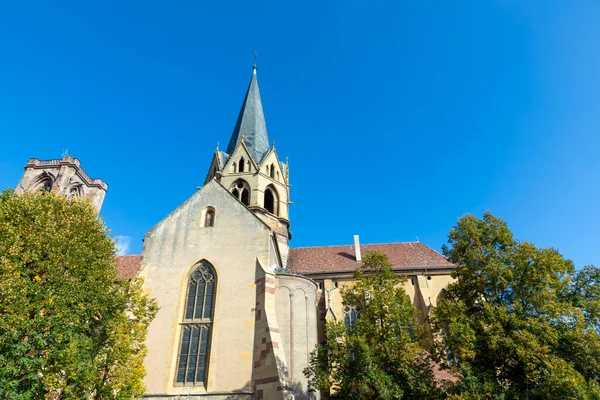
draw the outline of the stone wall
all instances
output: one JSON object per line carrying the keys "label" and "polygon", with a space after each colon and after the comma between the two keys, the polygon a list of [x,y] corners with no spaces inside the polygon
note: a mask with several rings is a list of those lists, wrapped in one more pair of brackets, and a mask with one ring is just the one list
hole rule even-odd
{"label": "stone wall", "polygon": [[[270,246],[270,232],[268,227],[233,197],[217,182],[211,181],[146,234],[143,252],[143,266],[140,274],[145,280],[145,287],[148,293],[157,299],[160,310],[149,328],[147,341],[148,353],[146,360],[147,375],[145,379],[148,396],[218,393],[229,393],[230,398],[241,398],[235,392],[252,393],[254,339],[256,303],[256,270],[257,262],[268,266]],[[183,387],[175,385],[175,374],[181,330],[181,326],[189,273],[196,264],[203,259],[211,263],[216,270],[217,282],[212,331],[212,339],[207,384],[197,387]],[[205,227],[201,225],[202,214],[209,206],[215,209],[214,227]]]}

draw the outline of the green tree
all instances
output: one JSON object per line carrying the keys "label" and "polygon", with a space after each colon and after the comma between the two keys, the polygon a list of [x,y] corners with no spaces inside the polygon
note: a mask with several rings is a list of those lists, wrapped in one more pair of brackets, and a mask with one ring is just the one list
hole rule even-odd
{"label": "green tree", "polygon": [[457,266],[452,276],[458,280],[451,284],[440,298],[432,314],[432,326],[439,339],[437,353],[446,367],[456,370],[463,378],[450,391],[450,399],[600,399],[599,379],[600,375],[600,272],[594,267],[587,267],[579,271],[555,249],[538,248],[529,243],[516,240],[504,221],[487,212],[481,220],[471,215],[463,216],[449,234],[449,245],[443,248],[445,256]]}
{"label": "green tree", "polygon": [[115,245],[102,222],[98,220],[93,206],[86,200],[72,200],[50,193],[23,194],[17,197],[6,191],[0,197],[0,397],[11,399],[120,399],[136,397],[144,393],[142,379],[144,371],[142,364],[146,351],[143,343],[149,322],[153,319],[157,309],[155,303],[144,294],[139,280],[128,281],[119,279],[114,261]]}
{"label": "green tree", "polygon": [[439,391],[434,382],[429,356],[422,345],[424,331],[418,320],[417,312],[403,288],[406,279],[394,273],[386,255],[380,252],[370,252],[364,258],[362,268],[355,272],[356,285],[344,286],[341,290],[344,306],[353,306],[360,310],[360,316],[353,325],[347,326],[342,322],[326,324],[326,342],[318,346],[311,354],[310,366],[304,370],[312,389],[326,391],[333,390],[346,399],[430,399],[437,398]]}

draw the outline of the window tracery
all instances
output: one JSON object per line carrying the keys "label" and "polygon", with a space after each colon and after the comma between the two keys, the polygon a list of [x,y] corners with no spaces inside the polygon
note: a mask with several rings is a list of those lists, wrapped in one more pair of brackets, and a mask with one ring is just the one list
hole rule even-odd
{"label": "window tracery", "polygon": [[239,179],[234,182],[230,188],[231,193],[240,201],[247,206],[249,205],[250,192],[250,188],[247,182],[241,179]]}
{"label": "window tracery", "polygon": [[48,180],[47,178],[41,181],[38,187],[38,190],[44,193],[47,192],[51,192],[52,188],[52,183],[49,178]]}
{"label": "window tracery", "polygon": [[355,325],[360,315],[361,310],[360,306],[355,306],[345,305],[343,308],[344,318],[344,322],[346,327],[349,328]]}
{"label": "window tracery", "polygon": [[200,384],[205,384],[206,380],[210,350],[211,332],[212,328],[214,301],[216,290],[216,274],[211,264],[203,260],[190,275],[186,297],[186,306],[182,326],[176,378],[176,383],[188,386],[192,386]]}

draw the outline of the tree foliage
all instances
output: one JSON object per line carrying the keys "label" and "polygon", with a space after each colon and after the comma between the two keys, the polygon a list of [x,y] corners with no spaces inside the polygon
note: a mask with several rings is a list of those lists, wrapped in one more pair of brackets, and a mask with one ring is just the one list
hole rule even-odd
{"label": "tree foliage", "polygon": [[440,339],[437,353],[447,367],[459,372],[463,378],[450,392],[452,399],[600,399],[599,381],[600,377],[600,271],[594,267],[586,267],[579,271],[555,249],[541,249],[529,243],[516,240],[504,221],[486,212],[481,219],[469,215],[462,217],[449,234],[449,246],[444,246],[444,255],[457,266],[452,276],[458,280],[449,286],[433,311],[432,326]]}
{"label": "tree foliage", "polygon": [[142,378],[144,374],[143,361],[146,351],[143,343],[149,323],[156,313],[157,307],[143,292],[139,280],[128,281],[119,279],[114,261],[115,246],[91,204],[83,200],[69,200],[51,193],[24,194],[17,197],[6,191],[0,197],[0,397],[12,399],[119,399],[137,397],[144,393]]}
{"label": "tree foliage", "polygon": [[405,280],[393,272],[386,255],[379,252],[370,252],[364,257],[362,269],[355,271],[356,285],[344,286],[341,290],[344,305],[360,307],[360,316],[354,325],[348,327],[342,322],[331,322],[326,325],[326,342],[312,352],[309,367],[304,370],[311,388],[326,391],[332,389],[344,398],[351,399],[435,399],[439,393],[434,381],[429,356],[422,346],[423,332],[417,313],[403,287]]}

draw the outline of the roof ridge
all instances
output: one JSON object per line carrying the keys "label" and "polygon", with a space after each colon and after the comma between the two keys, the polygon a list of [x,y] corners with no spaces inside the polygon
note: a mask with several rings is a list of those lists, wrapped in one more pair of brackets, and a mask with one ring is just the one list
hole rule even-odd
{"label": "roof ridge", "polygon": [[[384,245],[403,244],[407,244],[420,243],[427,247],[429,247],[421,242],[415,241],[407,241],[403,242],[397,242],[375,243],[360,243],[361,246],[376,245]],[[300,249],[313,248],[334,247],[342,247],[347,246],[354,247],[354,244],[342,244],[340,245],[318,245],[312,246],[294,247],[290,247],[290,249]]]}

